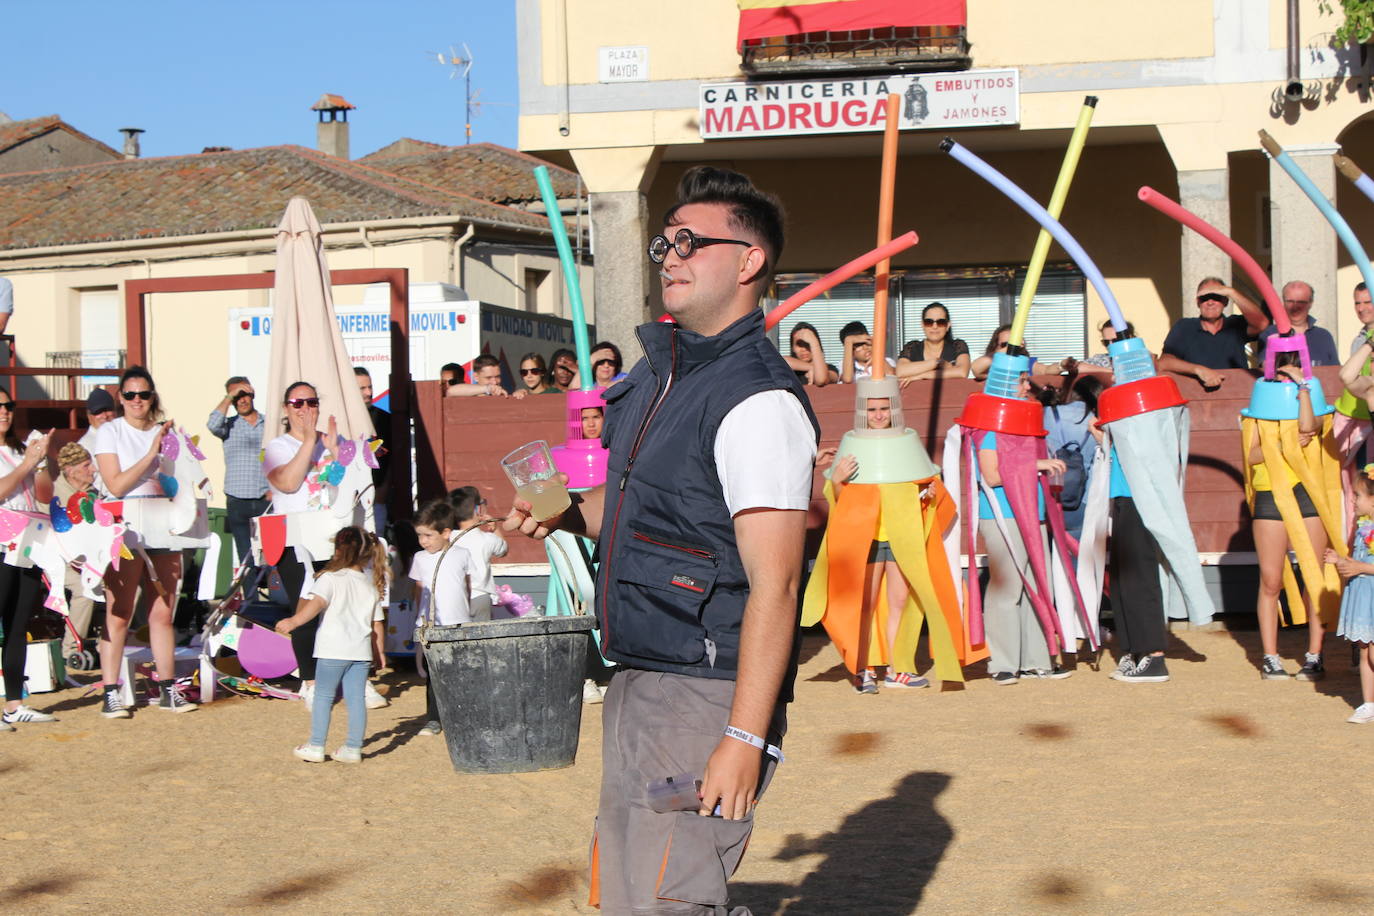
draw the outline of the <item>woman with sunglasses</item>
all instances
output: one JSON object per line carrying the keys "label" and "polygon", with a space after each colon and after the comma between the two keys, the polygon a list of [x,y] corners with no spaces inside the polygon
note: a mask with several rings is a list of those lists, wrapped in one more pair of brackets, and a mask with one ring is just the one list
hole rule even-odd
{"label": "woman with sunglasses", "polygon": [[531,352],[521,357],[519,368],[520,380],[524,387],[517,389],[512,396],[517,399],[532,395],[545,394],[556,394],[561,393],[549,381],[545,360],[539,353]]}
{"label": "woman with sunglasses", "polygon": [[[313,385],[299,380],[288,387],[283,396],[283,423],[286,431],[269,442],[264,450],[263,463],[271,494],[271,512],[277,515],[319,509],[323,487],[311,488],[308,476],[336,459],[339,441],[335,417],[329,417],[326,434],[321,435],[318,430],[320,398]],[[315,677],[315,638],[321,618],[317,617],[291,631],[290,635],[302,682],[301,695],[307,709],[311,707]],[[306,577],[304,560],[294,548],[284,551],[276,567],[288,599],[288,606],[294,609],[300,601]],[[313,571],[318,572],[330,558],[321,557],[313,559]]]}
{"label": "woman with sunglasses", "polygon": [[798,322],[792,329],[789,336],[790,355],[784,355],[784,359],[795,372],[802,384],[820,387],[839,381],[839,370],[825,362],[823,348],[816,330],[812,325],[806,322]]}
{"label": "woman with sunglasses", "polygon": [[[6,701],[0,721],[0,731],[11,731],[14,724],[56,721],[52,715],[30,708],[22,703],[27,651],[25,635],[31,613],[40,603],[44,594],[41,569],[37,566],[22,568],[0,562],[0,625],[6,635],[3,657],[4,685]],[[15,402],[6,388],[0,386],[0,508],[24,511],[38,511],[37,486],[41,477],[45,491],[49,484],[47,470],[40,468],[47,456],[49,436],[31,432],[26,442],[21,440],[14,428]]]}
{"label": "woman with sunglasses", "polygon": [[594,377],[594,388],[608,388],[624,378],[626,374],[622,371],[622,356],[617,346],[609,341],[601,341],[592,347],[589,358],[592,364]]}
{"label": "woman with sunglasses", "polygon": [[[173,617],[182,577],[182,554],[179,549],[146,546],[138,532],[126,531],[125,544],[135,549],[136,559],[111,568],[105,576],[106,592],[105,630],[100,645],[103,692],[102,717],[127,719],[131,714],[120,697],[118,685],[128,627],[136,606],[140,587],[153,598],[149,612],[149,635],[157,676],[155,683],[159,690],[158,708],[177,713],[192,711],[197,706],[182,696],[175,682]],[[106,490],[117,500],[167,496],[157,478],[162,440],[174,424],[164,421],[160,401],[150,374],[143,366],[130,366],[120,376],[119,389],[124,415],[100,427],[93,451]]]}
{"label": "woman with sunglasses", "polygon": [[969,348],[964,341],[953,337],[949,312],[941,302],[932,302],[922,310],[923,340],[913,340],[906,343],[898,355],[897,376],[904,382],[922,379],[947,378],[967,378],[970,366]]}
{"label": "woman with sunglasses", "polygon": [[[1003,352],[1007,349],[1011,328],[1011,324],[1002,324],[994,331],[983,356],[975,359],[970,367],[972,378],[978,381],[985,381],[995,353]],[[1036,362],[1032,359],[1032,365]]]}

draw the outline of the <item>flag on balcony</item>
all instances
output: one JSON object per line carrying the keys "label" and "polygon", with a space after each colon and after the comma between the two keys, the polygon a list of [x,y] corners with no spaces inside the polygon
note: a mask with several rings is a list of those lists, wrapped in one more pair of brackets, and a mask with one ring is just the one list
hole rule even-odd
{"label": "flag on balcony", "polygon": [[747,40],[814,32],[841,32],[890,27],[945,26],[964,26],[967,18],[965,0],[737,0],[740,11],[738,46],[741,50]]}

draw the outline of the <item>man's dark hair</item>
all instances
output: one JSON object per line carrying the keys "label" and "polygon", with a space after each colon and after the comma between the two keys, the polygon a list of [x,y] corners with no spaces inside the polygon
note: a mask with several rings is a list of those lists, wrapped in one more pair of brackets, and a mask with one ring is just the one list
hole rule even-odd
{"label": "man's dark hair", "polygon": [[360,366],[356,366],[352,369],[356,377],[366,377],[372,379],[369,371],[366,367]]}
{"label": "man's dark hair", "polygon": [[441,368],[440,373],[441,378],[443,372],[447,371],[452,373],[455,380],[460,383],[465,381],[465,371],[461,365],[453,362],[444,364]]}
{"label": "man's dark hair", "polygon": [[234,385],[239,384],[250,384],[248,377],[237,375],[229,378],[225,383],[225,389],[227,390]]}
{"label": "man's dark hair", "polygon": [[719,204],[729,207],[729,224],[736,230],[752,237],[762,245],[767,257],[766,271],[758,278],[766,281],[775,269],[784,246],[784,213],[781,204],[776,197],[755,187],[748,177],[737,172],[708,166],[696,166],[684,173],[678,185],[677,201],[665,214],[663,221],[665,227],[676,225],[678,211],[683,206],[700,203]]}
{"label": "man's dark hair", "polygon": [[475,486],[463,486],[450,491],[447,498],[455,511],[459,521],[467,521],[474,517],[481,502],[480,492]]}
{"label": "man's dark hair", "polygon": [[565,357],[570,357],[576,364],[576,355],[573,350],[566,348],[558,348],[552,354],[549,360],[549,365],[550,371],[556,365],[560,358]]}
{"label": "man's dark hair", "polygon": [[851,321],[841,328],[839,335],[839,339],[842,346],[849,337],[857,335],[864,335],[868,334],[868,330],[863,322],[859,321]]}
{"label": "man's dark hair", "polygon": [[1367,285],[1364,281],[1360,281],[1354,288],[1354,292],[1360,292],[1369,290]]}
{"label": "man's dark hair", "polygon": [[495,366],[500,367],[500,359],[494,355],[488,354],[484,354],[474,359],[472,363],[472,370],[474,374],[485,368]]}

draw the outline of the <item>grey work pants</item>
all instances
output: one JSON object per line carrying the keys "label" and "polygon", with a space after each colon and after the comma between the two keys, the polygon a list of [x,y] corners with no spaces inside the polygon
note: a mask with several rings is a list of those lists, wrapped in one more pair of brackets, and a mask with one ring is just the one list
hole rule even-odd
{"label": "grey work pants", "polygon": [[[592,898],[608,916],[663,914],[734,916],[750,912],[742,907],[729,908],[727,882],[742,858],[753,826],[753,815],[741,820],[703,817],[694,810],[658,814],[648,806],[646,790],[648,783],[685,774],[700,778],[728,723],[735,682],[638,670],[621,670],[614,675],[603,706],[603,775],[596,830],[592,848]],[[757,797],[761,797],[776,767],[776,760],[764,754]],[[785,728],[785,707],[779,706],[767,738],[777,745]]]}
{"label": "grey work pants", "polygon": [[[1013,520],[1006,519],[1011,545],[1010,551],[995,520],[980,520],[979,529],[987,548],[989,576],[989,586],[983,600],[983,609],[986,640],[990,655],[988,673],[1011,672],[1051,668],[1051,660],[1044,632],[1017,570],[1033,581],[1031,566],[1020,531]],[[1038,527],[1048,562],[1049,552],[1047,533],[1043,524]]]}

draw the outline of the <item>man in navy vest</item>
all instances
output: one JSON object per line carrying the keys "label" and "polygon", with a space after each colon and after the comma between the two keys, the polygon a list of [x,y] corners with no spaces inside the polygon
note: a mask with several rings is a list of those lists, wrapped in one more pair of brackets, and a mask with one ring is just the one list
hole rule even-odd
{"label": "man in navy vest", "polygon": [[[517,501],[506,526],[540,538],[554,528],[598,535],[600,561],[596,600],[602,652],[619,666],[605,698],[602,785],[592,863],[592,899],[607,913],[725,913],[729,904],[726,880],[738,865],[752,829],[754,807],[778,764],[796,664],[798,589],[818,426],[797,378],[765,336],[760,303],[784,243],[779,202],[734,172],[699,166],[685,173],[662,234],[650,241],[649,256],[660,268],[664,304],[675,323],[646,324],[636,331],[646,354],[625,380],[608,390],[603,440],[610,452],[606,487],[578,495],[565,515],[539,523],[528,516],[528,504]],[[669,777],[699,779],[699,794],[688,781],[687,803],[673,801]]]}

